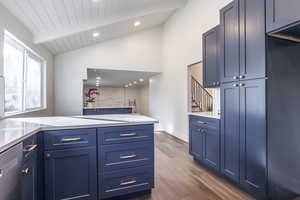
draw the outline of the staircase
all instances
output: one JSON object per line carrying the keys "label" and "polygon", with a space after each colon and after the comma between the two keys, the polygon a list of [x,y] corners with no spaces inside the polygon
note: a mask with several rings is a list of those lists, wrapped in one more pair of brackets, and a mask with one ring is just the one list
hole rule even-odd
{"label": "staircase", "polygon": [[213,98],[209,92],[192,76],[191,79],[191,84],[192,96],[191,94],[192,100],[192,112],[211,112],[213,108]]}

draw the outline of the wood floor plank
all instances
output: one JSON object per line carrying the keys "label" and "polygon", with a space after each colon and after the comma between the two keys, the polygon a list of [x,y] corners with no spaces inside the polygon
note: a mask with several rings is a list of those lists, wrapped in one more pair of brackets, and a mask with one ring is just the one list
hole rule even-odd
{"label": "wood floor plank", "polygon": [[240,190],[221,178],[216,176],[195,162],[188,152],[188,144],[163,132],[161,132],[156,134],[155,151],[155,189],[152,190],[152,194],[142,197],[136,198],[133,200],[253,200],[253,198]]}

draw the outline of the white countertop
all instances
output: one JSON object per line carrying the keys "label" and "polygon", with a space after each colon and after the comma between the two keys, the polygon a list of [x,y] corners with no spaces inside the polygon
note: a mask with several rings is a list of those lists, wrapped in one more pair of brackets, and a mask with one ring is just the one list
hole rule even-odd
{"label": "white countertop", "polygon": [[187,114],[192,115],[205,117],[219,119],[221,118],[220,114],[211,112],[191,112]]}
{"label": "white countertop", "polygon": [[48,130],[70,129],[87,128],[93,128],[115,126],[139,125],[142,124],[153,124],[159,122],[152,118],[140,115],[134,114],[121,114],[119,115],[114,115],[96,116],[92,115],[68,117],[46,117],[24,118],[11,118],[0,120],[0,153],[4,151],[36,133],[41,131]]}
{"label": "white countertop", "polygon": [[111,109],[126,108],[134,108],[131,106],[101,106],[99,107],[83,107],[83,109]]}

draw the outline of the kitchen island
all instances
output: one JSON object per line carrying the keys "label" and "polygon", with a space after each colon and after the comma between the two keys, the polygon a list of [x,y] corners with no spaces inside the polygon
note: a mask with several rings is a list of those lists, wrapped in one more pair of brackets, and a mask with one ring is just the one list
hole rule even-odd
{"label": "kitchen island", "polygon": [[104,119],[98,116],[51,117],[6,119],[0,121],[0,199],[10,200],[14,199],[31,200],[56,200],[65,199],[94,200],[150,192],[154,185],[154,124],[158,121],[148,117],[132,114],[122,115],[106,115]]}

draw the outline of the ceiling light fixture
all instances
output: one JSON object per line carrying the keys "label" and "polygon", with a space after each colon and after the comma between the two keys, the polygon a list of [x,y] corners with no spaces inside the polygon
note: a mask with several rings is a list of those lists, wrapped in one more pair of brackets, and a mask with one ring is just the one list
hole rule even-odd
{"label": "ceiling light fixture", "polygon": [[129,87],[127,86],[129,85],[125,85],[125,88]]}
{"label": "ceiling light fixture", "polygon": [[141,25],[141,22],[140,21],[136,21],[134,24],[135,27],[137,27]]}
{"label": "ceiling light fixture", "polygon": [[132,83],[127,84],[130,86],[132,86]]}
{"label": "ceiling light fixture", "polygon": [[96,3],[100,1],[101,0],[91,0],[95,3]]}
{"label": "ceiling light fixture", "polygon": [[133,84],[137,84],[137,81],[134,81]]}
{"label": "ceiling light fixture", "polygon": [[101,80],[101,77],[99,76],[95,78],[97,79],[95,80]]}
{"label": "ceiling light fixture", "polygon": [[94,32],[93,35],[94,39],[95,38],[100,36],[100,33],[98,32]]}
{"label": "ceiling light fixture", "polygon": [[144,82],[144,79],[140,78],[139,80],[140,82]]}

